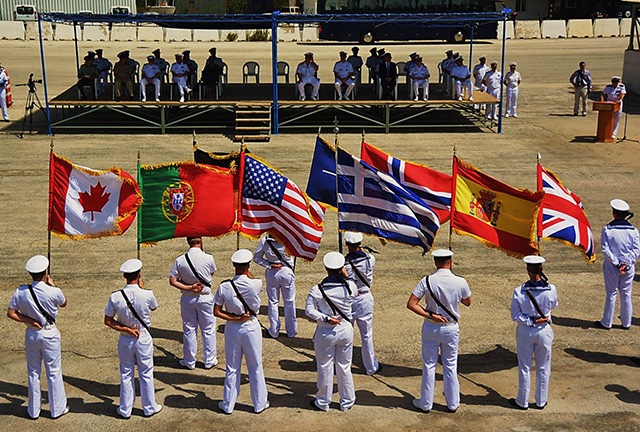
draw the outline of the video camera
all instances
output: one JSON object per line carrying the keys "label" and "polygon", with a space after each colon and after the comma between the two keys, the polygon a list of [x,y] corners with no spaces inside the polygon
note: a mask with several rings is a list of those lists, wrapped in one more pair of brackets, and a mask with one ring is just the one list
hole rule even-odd
{"label": "video camera", "polygon": [[33,79],[34,73],[29,74],[28,83],[16,84],[16,87],[23,86],[28,86],[30,92],[36,92],[36,84],[42,84],[44,80],[40,79]]}

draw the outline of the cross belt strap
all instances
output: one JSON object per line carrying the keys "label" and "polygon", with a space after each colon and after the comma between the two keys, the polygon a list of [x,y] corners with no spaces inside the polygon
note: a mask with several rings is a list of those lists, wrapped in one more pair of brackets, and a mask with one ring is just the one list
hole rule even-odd
{"label": "cross belt strap", "polygon": [[232,286],[238,298],[242,304],[244,309],[245,309],[245,313],[248,312],[251,316],[255,317],[257,315],[256,312],[249,308],[248,304],[246,302],[243,297],[240,293],[232,279],[227,280],[229,281]]}
{"label": "cross belt strap", "polygon": [[458,321],[457,317],[448,310],[442,303],[434,294],[430,286],[429,280],[429,276],[428,275],[425,279],[428,290],[431,296],[438,306],[443,310],[457,323]]}
{"label": "cross belt strap", "polygon": [[55,320],[51,315],[47,313],[45,309],[43,308],[34,292],[33,287],[30,283],[28,286],[29,290],[40,313],[41,313],[49,325],[51,325],[55,324]]}
{"label": "cross belt strap", "polygon": [[281,263],[290,269],[293,270],[293,269],[290,264],[286,261],[282,255],[276,248],[269,239],[266,239],[266,241],[272,251],[276,256]]}
{"label": "cross belt strap", "polygon": [[185,252],[185,258],[188,265],[194,275],[198,280],[199,282],[208,287],[211,288],[211,283],[208,282],[202,278],[195,268],[190,259],[187,252],[186,254]]}
{"label": "cross belt strap", "polygon": [[[350,258],[347,258],[348,263],[350,264],[353,270],[356,275],[360,280],[362,282],[369,288],[371,288],[371,285],[357,268],[353,262]],[[367,256],[367,260],[369,259]]]}
{"label": "cross belt strap", "polygon": [[533,305],[539,315],[540,315],[539,318],[546,318],[546,316],[542,311],[540,307],[535,298],[531,293],[530,290],[525,290],[526,293]]}
{"label": "cross belt strap", "polygon": [[[351,323],[351,322],[347,316],[338,308],[335,305],[326,294],[323,288],[323,286],[321,282],[318,286],[318,287],[323,297],[334,314],[338,314],[344,319],[348,322]],[[348,286],[348,283],[344,282],[343,285],[346,287],[351,295],[351,291]]]}
{"label": "cross belt strap", "polygon": [[143,327],[149,332],[150,332],[150,328],[148,326],[140,317],[134,308],[132,304],[126,294],[124,290],[124,289],[120,290],[120,291],[125,300],[126,303],[128,307],[134,316]]}

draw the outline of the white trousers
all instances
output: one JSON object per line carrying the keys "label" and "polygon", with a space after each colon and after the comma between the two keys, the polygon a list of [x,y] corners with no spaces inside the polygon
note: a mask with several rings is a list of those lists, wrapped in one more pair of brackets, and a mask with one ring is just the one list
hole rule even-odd
{"label": "white trousers", "polygon": [[358,295],[352,305],[352,314],[354,323],[358,328],[360,332],[362,347],[362,356],[363,364],[368,375],[372,375],[378,370],[379,364],[374,352],[373,333],[373,321],[374,299],[371,293],[367,293]]}
{"label": "white trousers", "polygon": [[506,86],[506,115],[513,116],[517,116],[517,104],[519,87],[511,88]]}
{"label": "white trousers", "polygon": [[317,99],[320,87],[320,82],[317,78],[313,77],[302,77],[301,82],[297,83],[298,90],[300,98],[303,100],[306,98],[305,91],[304,89],[305,85],[310,84],[313,86],[312,97]]}
{"label": "white trousers", "polygon": [[294,337],[297,332],[297,322],[295,306],[295,296],[296,292],[295,283],[295,275],[292,270],[285,266],[278,269],[267,269],[265,273],[268,302],[268,315],[270,326],[269,333],[274,339],[278,337],[281,325],[278,308],[281,294],[284,304],[285,326],[288,337]]}
{"label": "white trousers", "polygon": [[631,266],[625,275],[621,275],[616,267],[606,260],[603,265],[603,271],[606,294],[605,295],[605,301],[603,317],[601,323],[609,329],[612,325],[616,302],[617,295],[620,294],[620,317],[622,326],[627,327],[631,326],[632,316],[632,297],[631,299],[633,278],[635,274],[635,265]]}
{"label": "white trousers", "polygon": [[225,326],[225,342],[226,372],[224,384],[222,409],[229,414],[233,412],[240,391],[242,358],[244,354],[247,365],[251,397],[255,413],[263,411],[268,406],[268,396],[262,363],[262,338],[261,327],[256,317],[246,322],[242,323],[228,321]]}
{"label": "white trousers", "polygon": [[205,367],[213,364],[217,356],[216,333],[216,319],[213,313],[213,294],[201,295],[191,295],[183,294],[180,301],[181,307],[181,315],[183,322],[183,358],[188,368],[195,367],[197,347],[197,329],[200,328],[202,338],[203,354],[203,360]]}
{"label": "white trousers", "polygon": [[616,112],[614,112],[613,117],[614,122],[613,125],[613,136],[617,136],[619,124],[623,113],[622,109],[622,105],[621,104],[620,110]]}
{"label": "white trousers", "polygon": [[412,81],[413,87],[413,91],[412,96],[416,98],[416,100],[419,96],[419,89],[422,88],[423,90],[423,100],[428,100],[429,96],[429,81],[428,79],[422,80],[415,79],[413,80]]}
{"label": "white trousers", "polygon": [[516,334],[517,354],[519,370],[519,382],[518,393],[516,399],[517,404],[522,407],[528,407],[529,401],[532,361],[535,357],[536,369],[536,391],[535,397],[537,406],[544,406],[548,400],[549,381],[551,369],[551,362],[552,344],[554,337],[554,333],[552,328],[549,324],[541,328],[524,326],[518,325]]}
{"label": "white trousers", "polygon": [[135,367],[137,366],[140,384],[140,393],[143,412],[145,416],[150,416],[156,412],[156,405],[153,372],[154,368],[153,359],[153,340],[151,336],[145,329],[140,331],[139,338],[121,335],[118,342],[118,352],[120,364],[120,374],[121,378],[120,389],[120,403],[119,407],[121,415],[128,418],[131,414],[135,398]]}
{"label": "white trousers", "polygon": [[141,91],[143,99],[146,99],[146,86],[149,84],[153,84],[155,88],[155,98],[159,100],[160,92],[160,80],[157,78],[142,78],[140,83],[141,89]]}
{"label": "white trousers", "polygon": [[40,378],[42,362],[44,362],[47,379],[48,395],[51,417],[55,418],[61,415],[68,404],[64,387],[61,363],[61,350],[60,333],[56,326],[49,329],[36,330],[28,327],[25,333],[25,346],[27,362],[28,380],[28,406],[27,410],[30,417],[36,418],[40,415],[41,407],[41,387]]}
{"label": "white trousers", "polygon": [[8,105],[7,106],[6,93],[6,86],[1,88],[0,89],[0,106],[2,114],[3,119],[5,120],[9,120]]}
{"label": "white trousers", "polygon": [[[498,115],[498,104],[487,104],[487,116],[488,118],[497,119]],[[489,95],[499,100],[500,98],[500,88],[495,88],[497,89],[488,89],[487,91]]]}
{"label": "white trousers", "polygon": [[573,111],[574,115],[581,113],[587,113],[588,88],[585,86],[575,88],[574,105]]}
{"label": "white trousers", "polygon": [[316,405],[327,412],[332,399],[333,387],[334,364],[340,398],[340,407],[344,412],[355,404],[356,397],[354,384],[351,370],[353,346],[353,328],[351,324],[343,319],[341,324],[333,326],[324,324],[317,327],[313,339],[317,365],[318,377],[317,382]]}
{"label": "white trousers", "polygon": [[432,409],[435,389],[435,375],[439,352],[443,368],[444,394],[447,405],[450,410],[456,410],[460,403],[460,396],[459,383],[457,375],[457,365],[459,334],[459,327],[457,323],[445,325],[435,324],[425,320],[422,330],[422,350],[423,364],[421,392],[419,402],[420,408],[427,411]]}
{"label": "white trousers", "polygon": [[177,85],[181,98],[184,98],[185,92],[186,92],[190,91],[187,85],[187,77],[174,77],[174,81]]}
{"label": "white trousers", "polygon": [[[355,83],[352,79],[348,79],[345,84],[347,88],[345,92],[344,97],[348,99],[352,92],[354,87],[355,87]],[[343,85],[342,81],[338,80],[337,79],[334,85],[339,98],[340,99],[342,99],[342,85]]]}
{"label": "white trousers", "polygon": [[455,97],[460,97],[460,98],[464,96],[463,91],[463,87],[467,87],[468,97],[470,99],[473,95],[473,87],[470,79],[469,79],[462,81],[456,79],[454,80],[455,84],[456,93]]}

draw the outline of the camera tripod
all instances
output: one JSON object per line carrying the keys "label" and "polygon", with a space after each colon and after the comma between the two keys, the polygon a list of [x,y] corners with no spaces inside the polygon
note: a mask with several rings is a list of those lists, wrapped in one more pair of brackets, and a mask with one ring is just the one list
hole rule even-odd
{"label": "camera tripod", "polygon": [[48,125],[49,121],[44,113],[44,108],[37,93],[36,83],[41,83],[42,81],[33,79],[33,74],[30,74],[27,84],[17,84],[16,87],[21,86],[28,86],[29,90],[25,107],[25,114],[23,118],[22,127],[21,132],[17,135],[19,138],[23,138],[26,124],[28,117],[29,121],[29,134],[32,134],[33,118],[33,111],[35,107],[39,108],[43,113]]}

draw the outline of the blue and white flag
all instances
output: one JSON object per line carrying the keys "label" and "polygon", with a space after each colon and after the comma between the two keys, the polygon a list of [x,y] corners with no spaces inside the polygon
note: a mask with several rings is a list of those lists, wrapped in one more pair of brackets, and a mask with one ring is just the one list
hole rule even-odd
{"label": "blue and white flag", "polygon": [[366,233],[401,243],[422,247],[425,252],[431,248],[440,226],[438,217],[424,200],[402,185],[393,176],[380,171],[358,158],[339,148],[337,169],[338,175],[338,207],[339,229]]}
{"label": "blue and white flag", "polygon": [[318,136],[316,141],[313,158],[306,190],[307,195],[311,198],[330,207],[335,211],[337,207],[336,194],[336,170],[335,151],[334,147]]}

